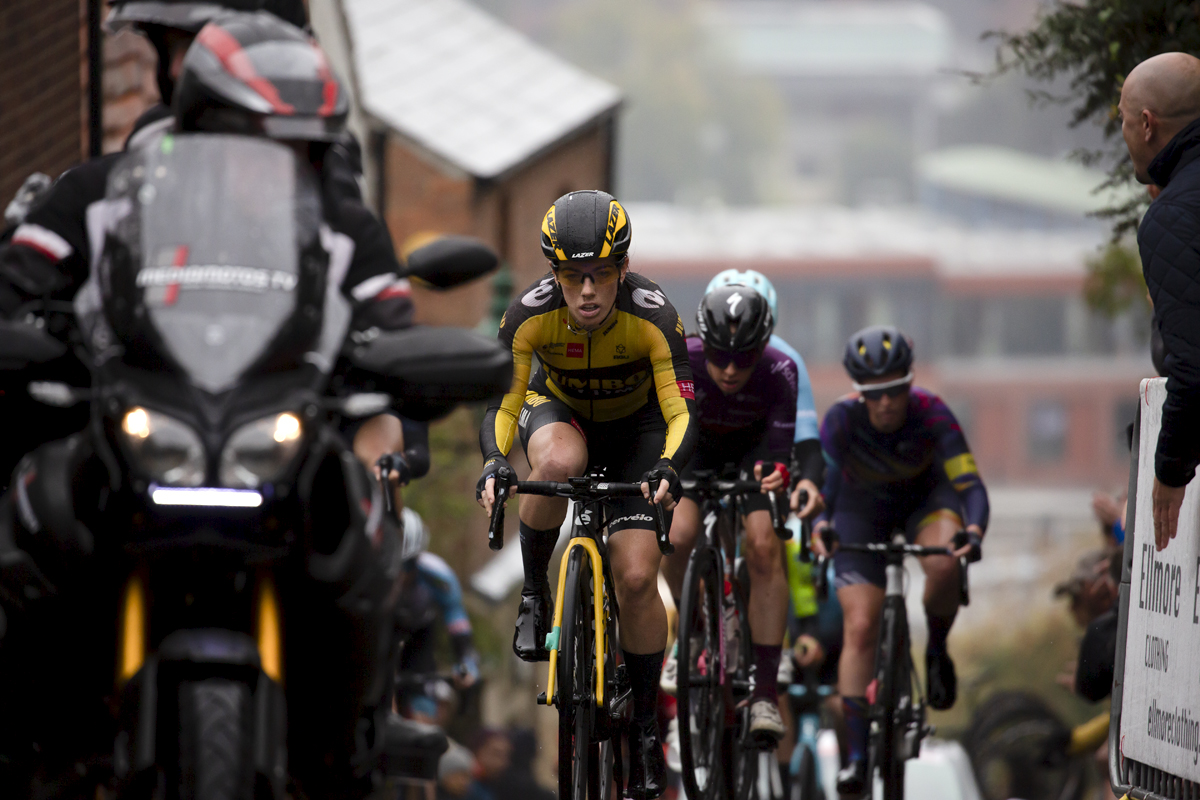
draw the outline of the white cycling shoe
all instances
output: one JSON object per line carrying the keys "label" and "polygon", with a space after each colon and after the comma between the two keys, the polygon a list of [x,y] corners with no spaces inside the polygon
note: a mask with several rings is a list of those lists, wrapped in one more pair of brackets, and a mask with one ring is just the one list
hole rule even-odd
{"label": "white cycling shoe", "polygon": [[679,723],[677,718],[672,718],[669,723],[666,736],[666,762],[668,769],[676,773],[682,773],[682,766],[680,750],[680,746]]}
{"label": "white cycling shoe", "polygon": [[765,699],[755,699],[750,707],[749,716],[749,732],[751,736],[761,746],[768,748],[774,747],[783,736],[786,731],[776,702]]}
{"label": "white cycling shoe", "polygon": [[670,696],[676,696],[677,688],[678,661],[677,656],[678,644],[676,643],[672,648],[663,665],[660,678],[660,689]]}

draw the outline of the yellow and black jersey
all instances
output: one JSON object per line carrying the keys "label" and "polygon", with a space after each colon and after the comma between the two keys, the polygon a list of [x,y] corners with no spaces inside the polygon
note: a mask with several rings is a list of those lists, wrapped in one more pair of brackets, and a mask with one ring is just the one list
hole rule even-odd
{"label": "yellow and black jersey", "polygon": [[651,405],[659,408],[668,426],[663,454],[680,471],[691,455],[696,436],[694,420],[694,389],[682,321],[660,288],[645,277],[629,271],[619,287],[615,312],[598,331],[581,332],[571,323],[562,293],[551,272],[514,299],[501,321],[499,337],[513,351],[514,381],[499,406],[490,407],[481,431],[481,445],[485,458],[508,454],[513,442],[521,408],[527,398],[535,353],[540,366],[539,386],[570,407],[581,420],[607,422],[628,417]]}

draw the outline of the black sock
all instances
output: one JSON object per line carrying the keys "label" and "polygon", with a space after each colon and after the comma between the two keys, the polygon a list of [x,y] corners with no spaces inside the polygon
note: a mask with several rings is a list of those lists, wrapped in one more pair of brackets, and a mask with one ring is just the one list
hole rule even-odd
{"label": "black sock", "polygon": [[866,757],[869,733],[869,705],[866,697],[843,697],[843,704],[844,714],[847,731],[848,762],[864,761]]}
{"label": "black sock", "polygon": [[928,638],[927,647],[927,652],[940,653],[946,652],[947,638],[956,615],[945,617],[927,615]]}
{"label": "black sock", "polygon": [[559,533],[559,529],[535,530],[522,521],[519,526],[521,547],[524,571],[524,580],[523,593],[536,594],[546,586],[548,568]]}
{"label": "black sock", "polygon": [[664,651],[648,654],[635,654],[622,650],[623,657],[629,679],[633,701],[633,720],[644,723],[657,715],[657,696],[662,665],[664,657]]}
{"label": "black sock", "polygon": [[777,686],[778,671],[782,653],[781,649],[782,645],[765,645],[753,644],[754,658],[754,679],[753,698],[758,699],[777,700],[778,695]]}

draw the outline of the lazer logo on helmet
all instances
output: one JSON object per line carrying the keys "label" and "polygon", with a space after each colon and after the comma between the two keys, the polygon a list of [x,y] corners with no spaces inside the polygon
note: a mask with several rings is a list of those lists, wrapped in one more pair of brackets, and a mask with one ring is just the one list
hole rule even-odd
{"label": "lazer logo on helmet", "polygon": [[572,256],[573,259],[581,259],[586,258],[593,257],[596,251],[587,251],[578,253]]}

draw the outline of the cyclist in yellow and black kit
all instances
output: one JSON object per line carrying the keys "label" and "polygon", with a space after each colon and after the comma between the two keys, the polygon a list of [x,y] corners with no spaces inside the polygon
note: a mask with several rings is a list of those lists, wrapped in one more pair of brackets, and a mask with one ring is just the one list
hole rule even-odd
{"label": "cyclist in yellow and black kit", "polygon": [[[656,585],[661,554],[655,541],[652,502],[672,508],[680,495],[678,473],[689,460],[696,438],[694,389],[681,318],[655,283],[628,270],[631,225],[623,207],[610,195],[597,191],[576,191],[559,198],[544,217],[541,242],[552,271],[513,301],[501,322],[500,339],[513,348],[514,382],[500,404],[489,408],[480,435],[485,464],[476,495],[490,514],[497,471],[504,466],[515,436],[519,434],[532,469],[531,480],[563,481],[601,466],[612,481],[642,481],[644,497],[614,501],[607,546],[620,610],[621,646],[634,701],[628,797],[657,798],[665,788],[665,764],[655,716],[657,690],[667,634],[667,616]],[[546,572],[567,508],[565,499],[527,496],[520,501],[520,536],[525,576],[513,645],[517,655],[528,662],[548,659],[544,644],[552,613]]]}

